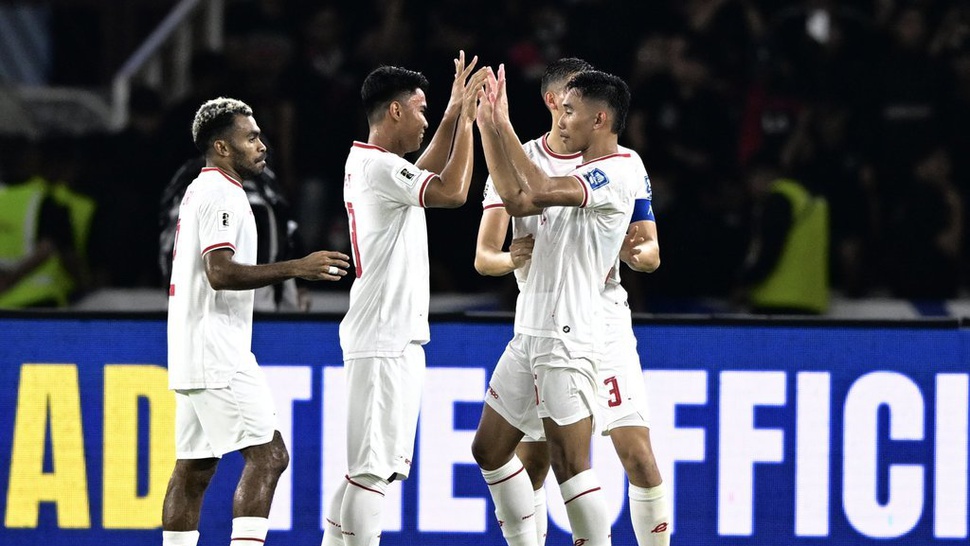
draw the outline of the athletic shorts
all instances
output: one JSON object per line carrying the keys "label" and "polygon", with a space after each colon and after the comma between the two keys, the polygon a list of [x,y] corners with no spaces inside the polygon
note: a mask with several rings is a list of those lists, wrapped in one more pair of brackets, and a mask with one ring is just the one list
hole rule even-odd
{"label": "athletic shorts", "polygon": [[263,371],[256,362],[254,357],[236,371],[225,388],[176,390],[175,433],[176,455],[178,459],[193,459],[218,458],[225,454],[252,446],[266,444],[272,440],[277,429],[276,412],[271,392]]}
{"label": "athletic shorts", "polygon": [[540,419],[549,418],[560,426],[566,426],[595,415],[597,390],[595,376],[596,365],[593,360],[583,357],[573,358],[561,340],[553,338],[529,336],[523,337],[523,347],[530,360],[538,394],[538,415]]}
{"label": "athletic shorts", "polygon": [[507,345],[496,366],[489,381],[489,386],[485,396],[485,402],[511,425],[525,434],[523,441],[545,441],[543,426],[538,414],[538,394],[530,362],[523,348],[523,336],[517,333]]}
{"label": "athletic shorts", "polygon": [[641,365],[637,351],[637,342],[630,325],[619,327],[607,330],[621,334],[611,334],[606,340],[604,353],[598,368],[598,401],[599,405],[597,416],[604,425],[601,431],[603,435],[608,435],[612,429],[627,426],[649,427],[649,410]]}
{"label": "athletic shorts", "polygon": [[349,476],[369,474],[391,481],[408,477],[412,459],[425,373],[425,355],[423,347],[418,343],[410,343],[400,357],[371,357],[345,360],[348,392],[347,455]]}

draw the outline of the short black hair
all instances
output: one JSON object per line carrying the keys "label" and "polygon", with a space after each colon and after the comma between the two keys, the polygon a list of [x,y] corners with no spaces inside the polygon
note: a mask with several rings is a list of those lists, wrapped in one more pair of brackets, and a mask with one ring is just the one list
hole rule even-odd
{"label": "short black hair", "polygon": [[236,115],[252,116],[253,112],[250,106],[240,100],[222,97],[206,101],[198,110],[193,120],[192,129],[193,142],[198,150],[203,153],[207,153],[213,142],[224,135],[225,131],[233,126]]}
{"label": "short black hair", "polygon": [[371,72],[365,79],[361,88],[361,96],[365,113],[369,122],[374,122],[380,119],[379,114],[393,101],[410,95],[418,89],[427,92],[429,85],[428,80],[422,73],[399,67],[391,66],[381,66]]}
{"label": "short black hair", "polygon": [[594,66],[582,59],[573,57],[559,59],[548,64],[542,75],[540,91],[544,95],[553,84],[562,83],[566,83],[574,75],[580,72],[594,70]]}
{"label": "short black hair", "polygon": [[631,96],[628,86],[622,79],[614,75],[599,71],[593,70],[578,73],[567,83],[566,90],[575,90],[585,99],[592,99],[604,101],[613,112],[614,117],[611,130],[615,134],[619,135],[625,127]]}

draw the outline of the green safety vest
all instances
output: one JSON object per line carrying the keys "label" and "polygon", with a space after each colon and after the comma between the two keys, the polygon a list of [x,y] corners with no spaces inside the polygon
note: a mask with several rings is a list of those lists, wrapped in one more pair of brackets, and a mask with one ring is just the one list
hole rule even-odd
{"label": "green safety vest", "polygon": [[[62,184],[51,187],[41,177],[35,177],[22,184],[0,188],[0,266],[10,268],[32,253],[37,243],[41,206],[45,197],[49,196],[68,210],[74,236],[74,245],[80,256],[84,256],[95,204],[91,198],[74,192]],[[51,302],[64,307],[75,286],[74,280],[64,267],[58,255],[53,255],[36,268],[33,272],[0,294],[0,308],[19,308]]]}
{"label": "green safety vest", "polygon": [[791,204],[792,222],[781,254],[775,267],[766,279],[753,287],[750,296],[751,303],[756,307],[767,308],[798,309],[816,313],[824,313],[828,307],[829,292],[828,273],[829,239],[829,217],[828,204],[824,197],[814,196],[795,180],[779,179],[772,184],[770,191],[785,196]]}

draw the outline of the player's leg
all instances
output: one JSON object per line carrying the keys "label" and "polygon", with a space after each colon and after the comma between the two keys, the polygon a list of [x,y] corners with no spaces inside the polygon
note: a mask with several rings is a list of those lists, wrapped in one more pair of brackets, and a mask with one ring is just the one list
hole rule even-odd
{"label": "player's leg", "polygon": [[176,391],[175,432],[176,454],[177,460],[167,487],[162,509],[163,546],[196,546],[199,536],[198,527],[204,494],[216,470],[219,460],[213,453],[187,393]]}
{"label": "player's leg", "polygon": [[321,546],[341,546],[344,544],[343,540],[340,515],[345,494],[348,483],[345,479],[340,485],[334,495],[327,509],[326,522],[326,526]]}
{"label": "player's leg", "polygon": [[507,346],[490,379],[480,422],[472,443],[472,453],[489,488],[503,535],[509,544],[532,546],[537,542],[533,488],[528,473],[514,451],[527,430],[532,437],[541,438],[541,427],[536,410],[536,394],[533,376],[527,359],[520,346],[521,338],[517,335]]}
{"label": "player's leg", "polygon": [[526,437],[520,443],[516,449],[516,453],[523,464],[532,483],[535,514],[536,533],[538,546],[544,546],[548,531],[548,509],[544,484],[550,468],[550,461],[548,447],[544,440],[540,441]]}
{"label": "player's leg", "polygon": [[240,450],[244,460],[244,466],[234,494],[233,505],[232,540],[244,545],[249,541],[264,541],[268,532],[268,517],[278,480],[289,464],[289,455],[280,433],[275,430],[272,440],[268,443],[246,447]]}
{"label": "player's leg", "polygon": [[199,536],[198,528],[202,503],[205,491],[215,472],[219,459],[215,458],[205,459],[177,459],[167,488],[162,510],[163,546],[196,546]]}
{"label": "player's leg", "polygon": [[650,441],[649,429],[641,426],[622,426],[611,429],[610,435],[617,453],[629,479],[629,492],[631,521],[639,546],[667,546],[670,542],[670,521],[671,511]]}
{"label": "player's leg", "polygon": [[289,455],[277,427],[275,407],[271,391],[263,371],[252,356],[238,368],[225,388],[203,390],[190,396],[202,426],[215,454],[220,455],[239,450],[243,458],[244,464],[233,498],[232,541],[242,545],[247,541],[265,541],[269,526],[268,516],[278,480],[289,464]]}
{"label": "player's leg", "polygon": [[610,545],[610,523],[607,513],[606,503],[597,478],[590,467],[590,444],[593,426],[593,409],[596,403],[596,388],[593,362],[583,358],[572,359],[560,341],[551,339],[538,339],[535,354],[543,355],[535,359],[534,364],[540,401],[539,407],[549,448],[552,468],[560,487],[573,535],[573,539],[589,546]]}
{"label": "player's leg", "polygon": [[420,344],[411,343],[400,357],[383,357],[352,359],[345,362],[348,386],[348,468],[346,488],[341,506],[339,523],[346,546],[373,546],[379,543],[385,494],[391,480],[407,478],[412,458],[425,371],[425,354]]}
{"label": "player's leg", "polygon": [[635,338],[630,325],[627,323],[608,328],[614,335],[607,339],[604,357],[598,369],[600,379],[599,390],[600,416],[606,424],[602,432],[610,436],[617,454],[628,476],[631,523],[640,546],[664,546],[669,544],[671,512],[652,447],[649,430],[649,407]]}

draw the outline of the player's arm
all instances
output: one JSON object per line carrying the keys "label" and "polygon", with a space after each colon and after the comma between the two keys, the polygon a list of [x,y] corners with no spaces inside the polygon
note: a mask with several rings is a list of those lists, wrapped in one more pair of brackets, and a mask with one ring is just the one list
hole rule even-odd
{"label": "player's arm", "polygon": [[627,234],[622,243],[620,254],[620,259],[632,269],[637,271],[651,273],[660,267],[660,260],[659,243],[655,220],[640,220],[630,224]]}
{"label": "player's arm", "polygon": [[470,63],[466,67],[464,51],[460,51],[458,58],[454,59],[455,69],[455,75],[450,97],[439,125],[427,147],[415,163],[416,167],[433,172],[441,172],[445,167],[453,146],[456,135],[456,124],[461,113],[467,80],[478,61],[477,56],[473,57]]}
{"label": "player's arm", "polygon": [[241,264],[233,260],[234,251],[229,248],[221,248],[207,252],[204,256],[205,273],[208,281],[214,290],[249,290],[271,285],[293,278],[301,278],[307,280],[324,280],[337,281],[346,274],[349,257],[339,252],[331,251],[318,251],[299,259],[290,260],[267,264],[251,265]]}
{"label": "player's arm", "polygon": [[483,122],[482,136],[487,162],[491,150],[492,160],[489,164],[489,169],[496,183],[496,187],[506,206],[507,212],[513,216],[524,216],[538,213],[547,206],[581,206],[585,201],[585,191],[581,181],[572,177],[549,177],[528,157],[521,145],[509,118],[504,65],[500,66],[497,79],[490,76],[488,83],[488,98],[491,116],[480,116]]}
{"label": "player's arm", "polygon": [[457,208],[465,203],[470,186],[474,158],[473,139],[473,126],[476,114],[478,89],[482,86],[487,74],[484,70],[480,70],[469,79],[468,85],[464,87],[460,114],[457,121],[452,152],[440,174],[429,181],[424,191],[424,203],[427,208]]}
{"label": "player's arm", "polygon": [[531,257],[534,244],[534,238],[531,234],[513,239],[509,251],[502,251],[510,217],[503,207],[497,206],[484,209],[479,228],[474,266],[477,272],[482,275],[489,276],[501,276],[507,274],[524,265]]}

